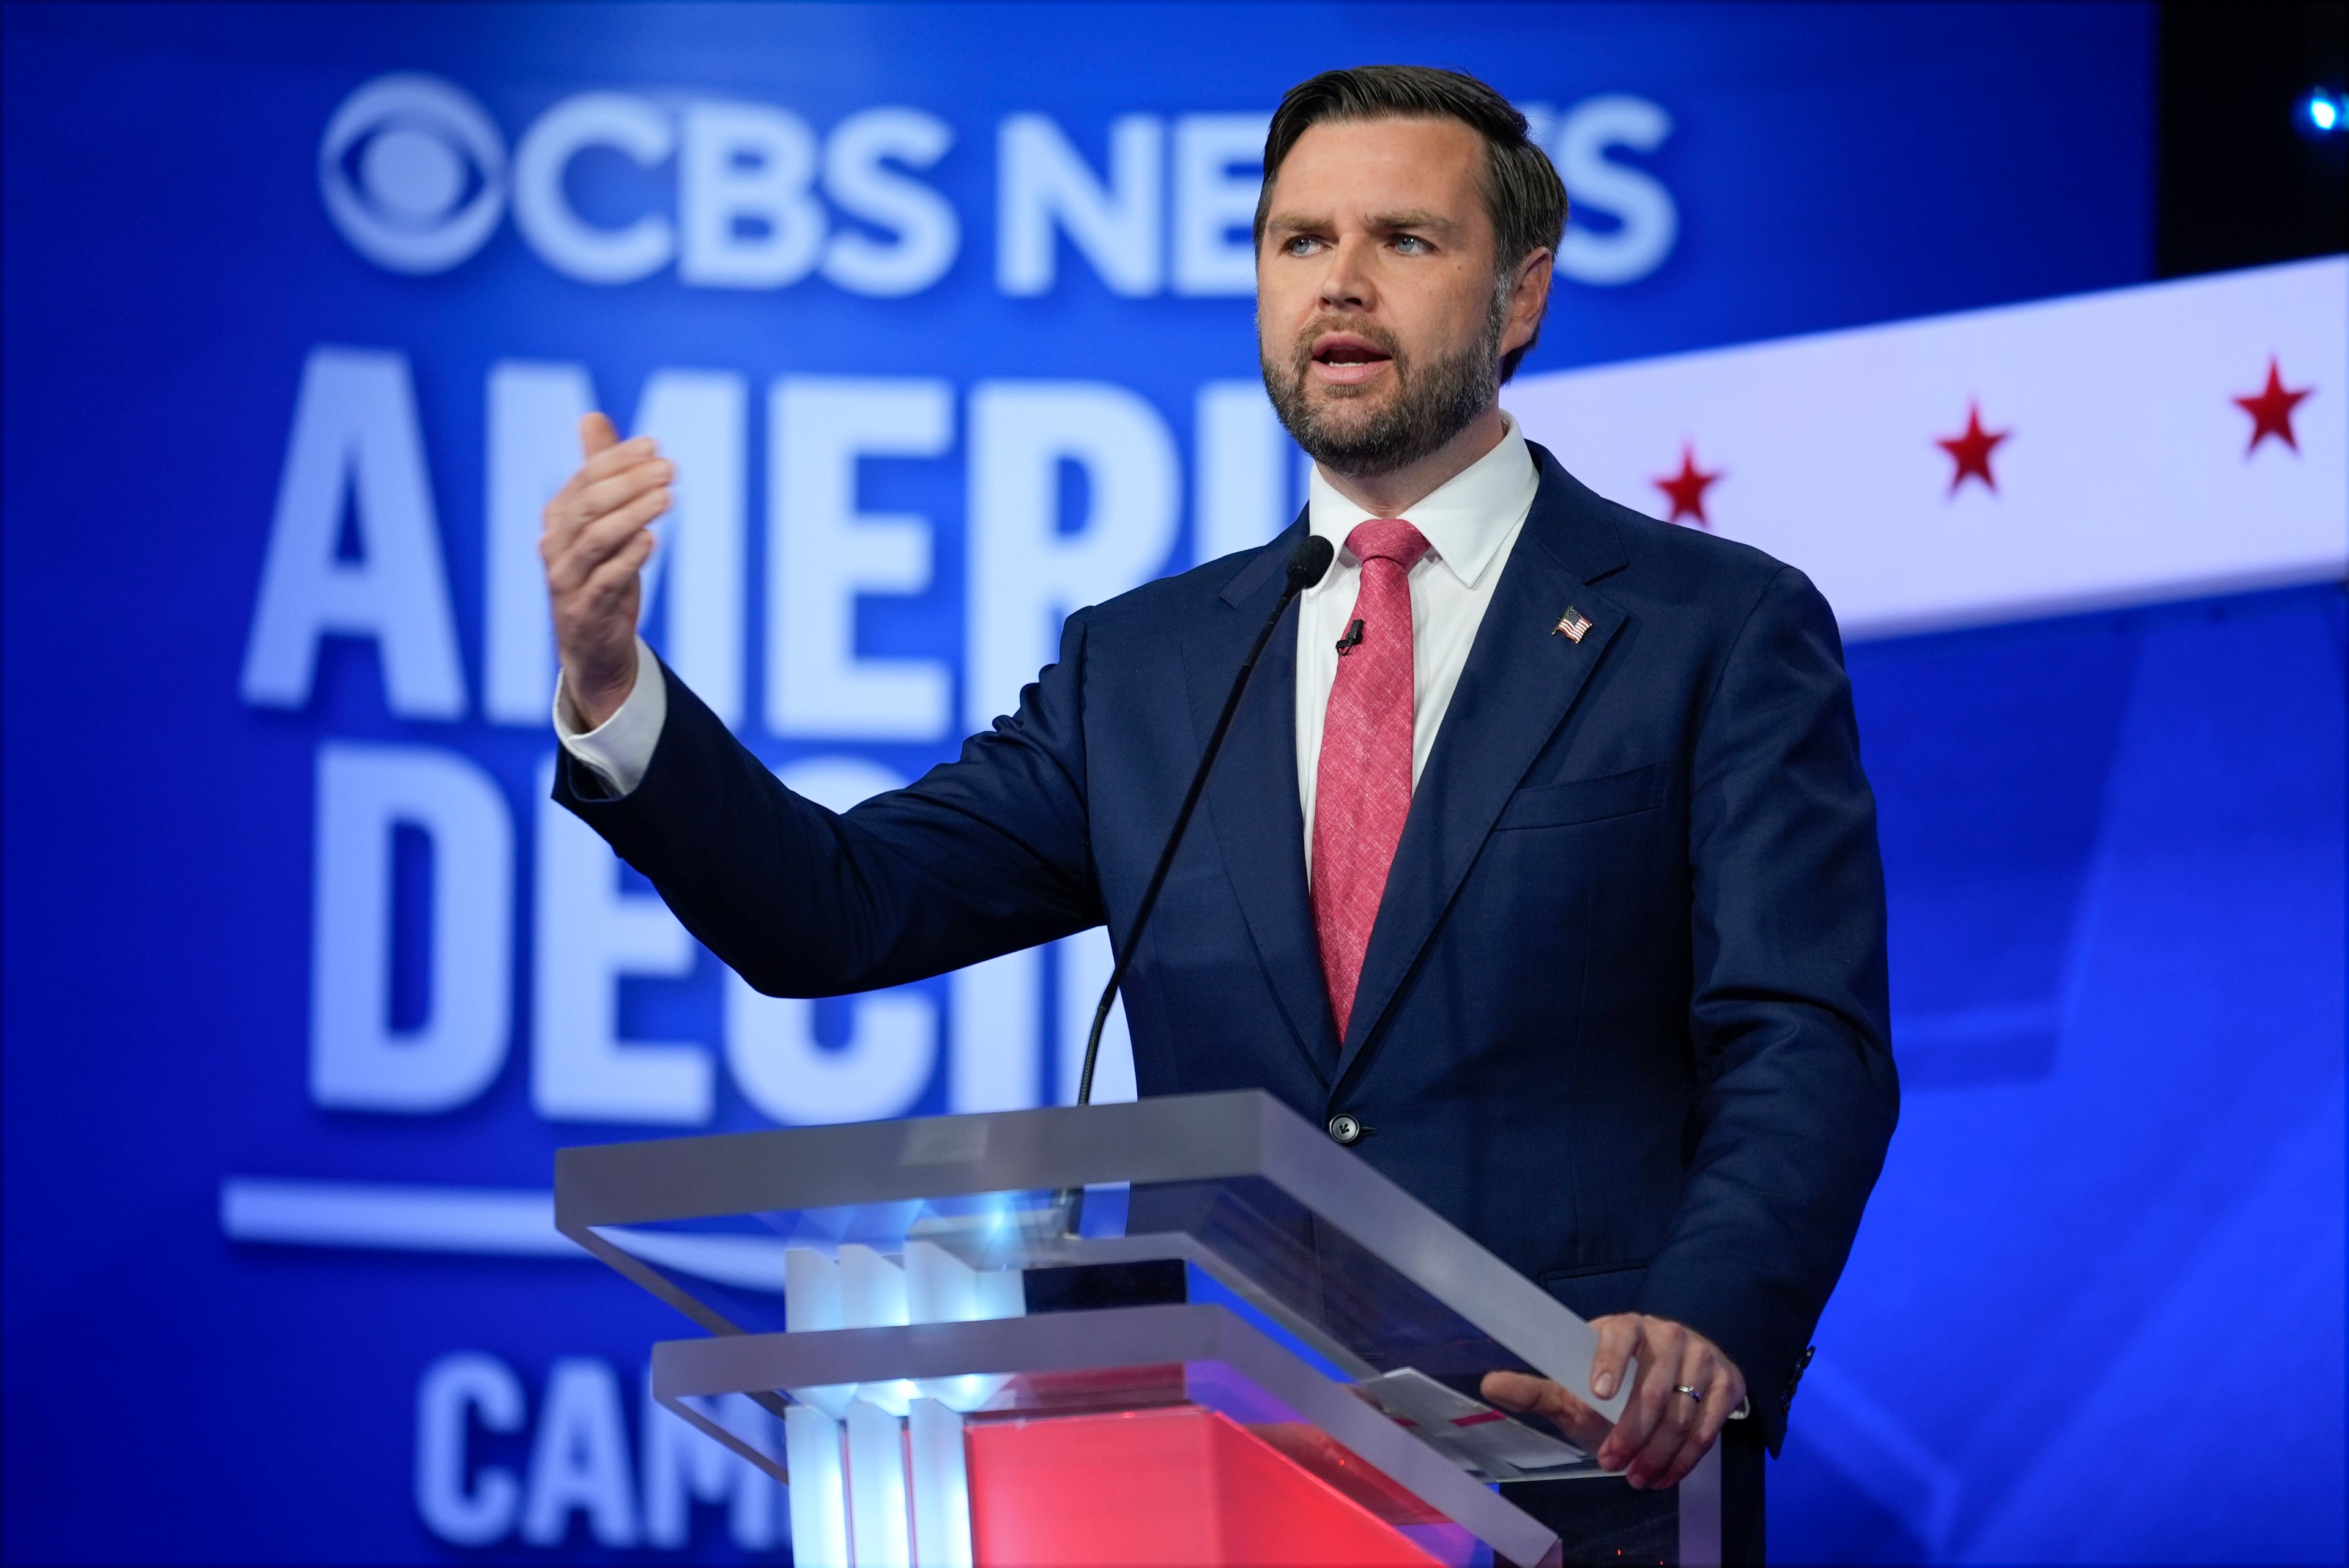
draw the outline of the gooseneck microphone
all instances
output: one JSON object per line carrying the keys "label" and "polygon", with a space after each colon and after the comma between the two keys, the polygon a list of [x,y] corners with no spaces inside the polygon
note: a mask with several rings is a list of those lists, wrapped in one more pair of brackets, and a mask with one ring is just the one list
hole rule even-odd
{"label": "gooseneck microphone", "polygon": [[1154,906],[1257,661],[1284,614],[1299,593],[1321,581],[1334,559],[1334,547],[1324,538],[1309,534],[1288,560],[1286,586],[1240,666],[1175,817],[1170,833],[1140,902],[1126,941],[1102,995],[1089,1031],[1077,1097],[1078,1105],[1089,1105],[1101,1040],[1106,1020]]}

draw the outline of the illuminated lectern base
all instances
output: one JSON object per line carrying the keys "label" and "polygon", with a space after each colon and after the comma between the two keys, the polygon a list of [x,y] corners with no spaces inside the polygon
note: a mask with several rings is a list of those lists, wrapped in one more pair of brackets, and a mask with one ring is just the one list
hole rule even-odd
{"label": "illuminated lectern base", "polygon": [[[1514,1484],[1581,1477],[1608,1561],[1718,1562],[1717,1459],[1672,1494],[1630,1494],[1539,1424],[1516,1422],[1470,1398],[1485,1371],[1526,1370],[1584,1389],[1596,1337],[1586,1323],[1348,1151],[1261,1092],[568,1149],[557,1156],[557,1225],[713,1335],[654,1348],[657,1399],[792,1485],[795,1560],[805,1565],[1030,1568],[1030,1564],[1536,1563],[1558,1561],[1558,1534],[1507,1501]],[[783,1417],[788,1442],[781,1464],[709,1420],[688,1399],[740,1391]],[[1626,1496],[1660,1517],[1618,1523]]]}

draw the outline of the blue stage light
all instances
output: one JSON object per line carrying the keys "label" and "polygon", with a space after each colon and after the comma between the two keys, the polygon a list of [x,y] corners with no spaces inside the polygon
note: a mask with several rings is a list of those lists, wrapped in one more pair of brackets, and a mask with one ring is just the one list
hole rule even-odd
{"label": "blue stage light", "polygon": [[2309,126],[2320,133],[2332,133],[2342,129],[2345,119],[2349,119],[2349,106],[2344,106],[2342,97],[2320,89],[2311,93],[2303,103],[2302,114]]}

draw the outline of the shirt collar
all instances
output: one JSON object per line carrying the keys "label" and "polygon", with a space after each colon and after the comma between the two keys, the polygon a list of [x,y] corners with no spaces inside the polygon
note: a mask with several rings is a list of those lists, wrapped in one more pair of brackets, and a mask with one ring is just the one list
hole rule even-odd
{"label": "shirt collar", "polygon": [[[1493,449],[1401,514],[1428,540],[1433,552],[1464,587],[1473,587],[1516,524],[1524,518],[1538,488],[1538,473],[1516,421],[1504,411],[1505,435]],[[1353,527],[1374,517],[1337,491],[1315,465],[1309,484],[1309,529],[1342,551]]]}

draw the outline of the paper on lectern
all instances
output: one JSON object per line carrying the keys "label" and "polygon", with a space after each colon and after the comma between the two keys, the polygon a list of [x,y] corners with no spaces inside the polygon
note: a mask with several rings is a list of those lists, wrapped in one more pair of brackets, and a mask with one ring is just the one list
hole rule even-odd
{"label": "paper on lectern", "polygon": [[1586,1462],[1588,1457],[1578,1447],[1513,1418],[1497,1408],[1469,1397],[1413,1368],[1403,1368],[1356,1384],[1356,1391],[1401,1425],[1411,1429],[1457,1463],[1496,1479],[1507,1479],[1520,1471],[1545,1471]]}

